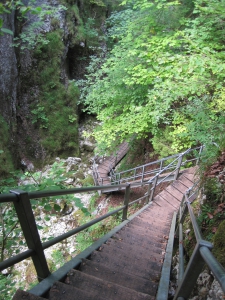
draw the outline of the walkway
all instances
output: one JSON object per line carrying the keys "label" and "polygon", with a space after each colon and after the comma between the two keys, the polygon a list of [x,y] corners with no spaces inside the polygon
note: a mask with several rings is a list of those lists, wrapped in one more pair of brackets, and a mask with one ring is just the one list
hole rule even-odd
{"label": "walkway", "polygon": [[171,223],[174,212],[178,209],[184,193],[193,185],[194,179],[195,168],[191,168],[184,171],[180,177],[154,198],[152,203],[144,210],[129,222],[124,227],[114,234],[96,251],[92,252],[91,256],[83,260],[78,269],[72,269],[68,274],[64,282],[55,282],[45,298],[37,297],[26,292],[18,291],[12,300],[22,299],[37,300],[43,299],[60,300],[80,299],[78,300],[108,300],[112,299],[127,300],[147,299],[151,300],[156,299],[156,295],[161,274],[162,265],[164,260]]}
{"label": "walkway", "polygon": [[96,185],[109,185],[110,183],[109,173],[122,159],[127,153],[129,146],[127,142],[125,142],[121,144],[116,154],[114,154],[110,156],[105,158],[100,164],[96,165],[94,165],[94,175],[96,183]]}

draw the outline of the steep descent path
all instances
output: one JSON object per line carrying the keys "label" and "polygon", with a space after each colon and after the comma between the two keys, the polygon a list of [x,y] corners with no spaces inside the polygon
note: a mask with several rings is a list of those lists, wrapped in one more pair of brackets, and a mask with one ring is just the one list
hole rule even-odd
{"label": "steep descent path", "polygon": [[94,172],[95,183],[98,185],[106,185],[110,184],[109,172],[118,164],[127,153],[129,146],[127,142],[123,142],[125,143],[122,143],[116,153],[110,156],[105,158],[100,164],[94,166]]}
{"label": "steep descent path", "polygon": [[87,300],[117,299],[121,300],[156,299],[156,295],[161,274],[162,265],[164,260],[169,233],[173,215],[178,209],[184,193],[193,186],[196,168],[194,167],[183,171],[182,175],[162,192],[156,196],[146,209],[134,217],[121,229],[112,235],[105,244],[101,245],[97,251],[93,251],[90,256],[82,260],[77,269],[73,269],[68,273],[64,282],[55,282],[45,298],[37,297],[26,292],[18,291],[12,300],[23,299],[37,300],[35,299],[68,300],[72,299]]}

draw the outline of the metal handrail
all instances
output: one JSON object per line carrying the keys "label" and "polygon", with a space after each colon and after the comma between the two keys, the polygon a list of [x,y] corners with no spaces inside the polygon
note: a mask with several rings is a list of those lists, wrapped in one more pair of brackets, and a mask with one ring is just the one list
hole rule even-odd
{"label": "metal handrail", "polygon": [[[155,177],[158,173],[160,174],[171,168],[171,169],[176,166],[178,165],[174,163],[182,156],[182,157],[190,152],[197,150],[199,151],[199,154],[201,154],[203,146],[202,146],[194,148],[190,148],[184,152],[163,158],[159,160],[130,169],[116,173],[114,171],[114,177],[116,177],[115,181],[111,180],[111,184],[122,183],[120,182],[125,181],[136,180],[137,176],[143,178],[144,176],[156,173]],[[160,164],[160,167],[156,168],[156,169],[145,172],[141,172],[137,174],[137,169],[143,170],[148,167],[155,164]],[[196,157],[192,159],[188,159],[183,162],[182,162],[181,166],[185,166],[188,162],[198,161],[199,157]],[[168,164],[166,169],[162,167],[163,162],[175,158],[172,162]],[[135,174],[125,177],[121,176],[125,174],[133,172]],[[120,177],[119,178],[119,179],[116,178]]]}
{"label": "metal handrail", "polygon": [[[190,193],[196,185],[185,194],[180,207],[179,212],[179,220],[177,229],[177,233],[179,230],[179,266],[178,283],[178,287],[173,300],[188,299],[192,291],[200,273],[203,267],[206,263],[209,268],[219,283],[224,293],[225,293],[225,269],[217,260],[211,252],[213,245],[209,242],[203,239],[203,237],[192,209],[190,200],[193,195],[193,192],[190,196]],[[188,211],[193,228],[196,240],[196,245],[185,271],[184,270],[184,258],[183,235],[183,223],[187,214]]]}
{"label": "metal handrail", "polygon": [[[105,177],[100,176],[99,171],[98,173],[98,168],[96,164],[96,158],[94,158],[93,165],[93,176],[96,184],[99,185],[103,185],[105,180],[107,183],[109,180],[109,176],[103,176]],[[120,160],[118,162],[117,159],[117,155],[118,153],[116,151],[116,157],[115,155],[116,160],[115,160],[114,164],[110,164],[109,169],[106,169],[108,175],[111,175],[112,172],[112,176],[114,176],[113,172],[114,174],[113,168],[118,164]],[[123,157],[127,152],[129,148],[128,142],[127,144],[126,142],[120,145],[120,150],[122,154],[121,156]],[[114,160],[114,157],[107,157],[109,158],[107,159]],[[103,160],[105,159],[103,156]],[[96,177],[95,175],[96,173]]]}
{"label": "metal handrail", "polygon": [[[123,211],[123,220],[127,220],[127,211],[129,206],[137,202],[145,199],[147,204],[151,201],[155,191],[155,189],[159,183],[158,180],[159,175],[168,170],[175,161],[178,160],[176,167],[170,174],[178,171],[182,163],[183,156],[191,150],[189,149],[178,156],[175,160],[165,167],[150,180],[147,182],[148,186],[148,191],[144,196],[129,203],[130,187],[131,189],[132,184],[117,184],[116,188],[120,189],[124,188],[126,190],[124,200],[124,205],[123,205],[117,209],[68,232],[49,241],[44,243],[41,242],[30,201],[32,199],[37,199],[46,197],[57,196],[87,192],[109,190],[115,188],[115,185],[94,186],[95,187],[76,188],[60,190],[54,190],[26,192],[19,190],[12,190],[10,194],[0,194],[0,203],[13,202],[28,248],[29,249],[11,258],[0,263],[0,271],[5,269],[29,257],[32,258],[39,280],[48,277],[50,273],[44,253],[44,249],[45,249],[99,222],[104,219],[121,211]],[[174,181],[176,178],[176,172],[173,179]]]}

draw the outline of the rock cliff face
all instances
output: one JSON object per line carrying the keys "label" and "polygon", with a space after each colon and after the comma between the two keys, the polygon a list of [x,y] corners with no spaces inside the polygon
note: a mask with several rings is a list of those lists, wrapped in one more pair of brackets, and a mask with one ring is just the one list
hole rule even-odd
{"label": "rock cliff face", "polygon": [[[29,163],[29,161],[37,165],[42,161],[59,155],[64,156],[79,155],[78,138],[78,128],[77,101],[80,93],[74,81],[84,76],[85,67],[88,63],[89,55],[93,53],[93,48],[88,46],[92,43],[88,41],[89,35],[87,23],[91,20],[98,36],[108,12],[107,6],[98,5],[98,1],[60,0],[37,0],[35,5],[39,6],[46,4],[56,9],[57,13],[50,17],[46,17],[44,22],[37,30],[48,40],[48,44],[38,43],[31,49],[22,49],[21,45],[17,47],[12,47],[13,37],[7,33],[0,37],[0,134],[5,137],[0,140],[0,176],[6,173],[12,169],[12,161],[17,168],[21,161]],[[37,16],[30,16],[29,22],[18,22],[17,11],[3,16],[5,28],[11,29],[14,33],[14,37],[18,37],[22,33],[26,34],[30,25],[36,21]],[[62,3],[68,10],[57,9]],[[100,43],[97,36],[95,42]]]}

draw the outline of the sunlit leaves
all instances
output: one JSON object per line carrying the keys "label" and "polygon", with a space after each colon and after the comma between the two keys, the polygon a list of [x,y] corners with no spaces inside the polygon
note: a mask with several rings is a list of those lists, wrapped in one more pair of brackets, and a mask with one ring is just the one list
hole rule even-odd
{"label": "sunlit leaves", "polygon": [[[156,135],[167,126],[169,128],[171,149],[181,150],[186,147],[196,143],[209,143],[213,140],[212,136],[218,131],[221,139],[221,133],[224,129],[223,115],[224,101],[224,93],[219,94],[224,85],[225,77],[224,51],[222,51],[224,43],[223,23],[224,17],[224,2],[194,0],[195,8],[187,2],[187,7],[179,5],[177,1],[171,2],[159,0],[153,2],[142,0],[134,2],[126,1],[130,4],[134,4],[133,10],[136,20],[125,17],[131,15],[130,8],[112,17],[114,27],[110,28],[113,37],[118,39],[108,58],[100,70],[87,76],[86,87],[86,95],[83,99],[89,110],[97,114],[97,117],[103,124],[94,135],[101,144],[110,144],[119,139],[128,139],[134,136],[145,136],[147,132]],[[216,104],[222,109],[220,111],[215,109]],[[124,16],[124,23],[120,16]]]}

